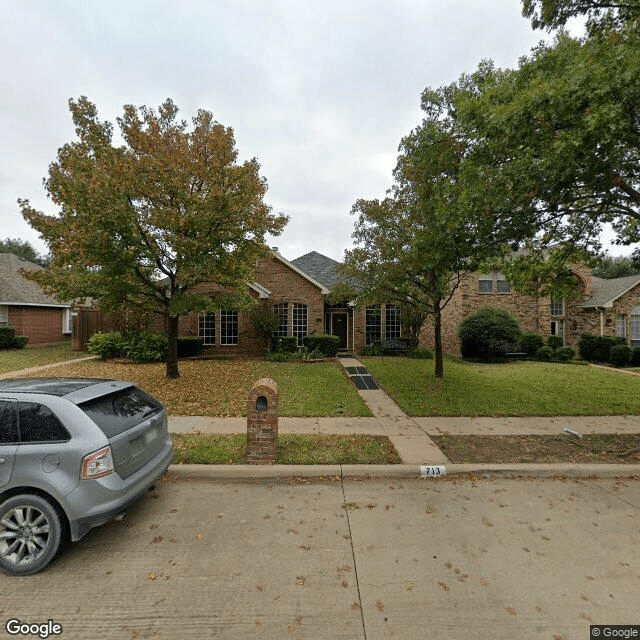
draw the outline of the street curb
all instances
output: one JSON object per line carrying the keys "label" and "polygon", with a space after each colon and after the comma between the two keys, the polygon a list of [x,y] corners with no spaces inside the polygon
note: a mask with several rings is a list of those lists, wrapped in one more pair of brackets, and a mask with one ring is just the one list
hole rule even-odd
{"label": "street curb", "polygon": [[446,476],[461,476],[470,475],[484,477],[578,477],[589,478],[640,477],[640,464],[546,464],[525,463],[521,464],[462,464],[440,465],[441,472],[438,476],[426,475],[421,466],[400,464],[396,465],[202,465],[184,464],[170,465],[168,478],[176,481],[190,479],[206,481],[223,480],[250,481],[254,480],[288,478],[327,478],[331,479],[348,478],[422,478],[431,479]]}

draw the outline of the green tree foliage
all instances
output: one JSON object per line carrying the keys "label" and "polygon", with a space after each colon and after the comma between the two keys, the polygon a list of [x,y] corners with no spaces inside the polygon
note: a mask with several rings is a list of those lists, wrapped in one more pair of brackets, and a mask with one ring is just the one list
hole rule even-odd
{"label": "green tree foliage", "polygon": [[640,240],[640,55],[640,20],[631,20],[616,28],[602,28],[581,41],[560,33],[553,45],[540,45],[521,61],[518,70],[500,71],[485,62],[473,76],[479,89],[476,93],[458,93],[455,97],[460,125],[475,142],[472,156],[491,188],[484,191],[484,202],[505,218],[511,210],[511,225],[517,237],[538,237],[545,247],[565,240],[585,249],[597,249],[603,223],[612,223],[619,243],[630,244]]}
{"label": "green tree foliage", "polygon": [[612,279],[640,273],[640,264],[634,261],[633,257],[629,256],[613,256],[607,253],[599,259],[599,263],[593,268],[593,275],[605,279]]}
{"label": "green tree foliage", "polygon": [[48,260],[45,256],[41,256],[31,244],[30,242],[15,238],[5,238],[4,240],[0,240],[0,253],[11,253],[40,266],[46,267],[48,264]]}
{"label": "green tree foliage", "polygon": [[51,268],[32,277],[47,290],[65,299],[93,297],[106,312],[132,307],[162,315],[168,328],[167,378],[178,377],[177,350],[178,318],[191,311],[204,311],[219,307],[234,308],[240,301],[227,298],[218,302],[192,292],[193,286],[203,282],[215,282],[223,291],[242,290],[251,281],[257,258],[265,253],[264,234],[279,235],[287,220],[285,216],[272,214],[263,199],[268,186],[255,159],[238,163],[233,130],[217,123],[209,111],[199,110],[190,129],[186,121],[178,120],[178,107],[169,99],[156,110],[125,105],[122,117],[117,119],[123,145],[113,145],[113,124],[99,121],[96,107],[85,97],[69,102],[77,139],[61,148],[44,184],[49,196],[60,209],[58,215],[47,215],[32,208],[27,200],[19,200],[24,217],[41,235],[51,249]]}
{"label": "green tree foliage", "polygon": [[[351,212],[358,216],[353,234],[357,247],[345,254],[343,273],[360,285],[353,293],[358,304],[393,303],[405,309],[412,308],[416,317],[432,316],[434,323],[435,360],[435,376],[444,377],[443,365],[441,315],[465,274],[476,269],[479,263],[494,254],[502,239],[502,230],[489,209],[478,209],[467,199],[461,169],[470,144],[458,129],[448,87],[436,90],[426,90],[422,97],[422,107],[426,115],[422,123],[401,141],[398,162],[394,172],[395,186],[385,200],[357,200]],[[474,181],[479,179],[475,173],[469,172]],[[466,86],[459,85],[458,90],[469,90]]]}
{"label": "green tree foliage", "polygon": [[600,28],[605,24],[611,24],[618,25],[638,14],[638,0],[523,0],[523,16],[531,20],[533,28],[551,30],[563,27],[569,19],[586,16],[590,30]]}

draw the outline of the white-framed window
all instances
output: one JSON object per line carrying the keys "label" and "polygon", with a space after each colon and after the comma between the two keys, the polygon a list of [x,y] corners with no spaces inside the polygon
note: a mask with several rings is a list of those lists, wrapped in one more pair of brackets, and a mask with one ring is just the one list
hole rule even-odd
{"label": "white-framed window", "polygon": [[304,338],[307,334],[308,328],[308,305],[304,304],[293,304],[292,325],[292,333],[297,339],[297,345],[302,347]]}
{"label": "white-framed window", "polygon": [[479,293],[493,293],[493,274],[480,274],[479,279],[479,290],[478,288]]}
{"label": "white-framed window", "polygon": [[238,312],[234,310],[220,310],[220,345],[238,345]]}
{"label": "white-framed window", "polygon": [[209,313],[199,316],[199,335],[202,339],[204,345],[215,345],[216,333],[216,313]]}
{"label": "white-framed window", "polygon": [[559,317],[564,316],[564,299],[562,298],[557,299],[552,297],[551,302],[551,316],[555,317]]}
{"label": "white-framed window", "polygon": [[550,334],[553,336],[559,336],[564,339],[564,320],[551,320]]}
{"label": "white-framed window", "polygon": [[73,316],[76,315],[72,313],[70,308],[63,309],[62,328],[62,334],[71,334],[73,326]]}
{"label": "white-framed window", "polygon": [[631,348],[640,347],[640,305],[635,305],[632,310],[630,327],[631,333]]}
{"label": "white-framed window", "polygon": [[627,318],[626,314],[618,314],[616,317],[616,336],[626,338],[627,333],[626,332],[626,324]]}
{"label": "white-framed window", "polygon": [[374,342],[381,340],[381,310],[379,306],[372,306],[365,309],[365,333],[366,345],[370,345]]}
{"label": "white-framed window", "polygon": [[274,305],[273,309],[274,313],[278,316],[279,320],[279,325],[277,329],[274,333],[275,336],[288,336],[288,303],[285,302]]}
{"label": "white-framed window", "polygon": [[8,311],[8,306],[6,305],[0,305],[0,326],[8,326],[9,322]]}
{"label": "white-framed window", "polygon": [[511,293],[511,286],[509,282],[502,273],[498,273],[496,277],[497,281],[497,293]]}
{"label": "white-framed window", "polygon": [[400,310],[398,307],[390,306],[386,306],[386,312],[385,339],[388,341],[397,339],[401,337],[401,325]]}

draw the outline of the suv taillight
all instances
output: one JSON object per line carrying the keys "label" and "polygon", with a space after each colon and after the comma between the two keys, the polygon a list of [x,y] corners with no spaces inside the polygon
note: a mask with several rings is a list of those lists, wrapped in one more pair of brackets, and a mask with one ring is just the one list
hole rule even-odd
{"label": "suv taillight", "polygon": [[81,475],[81,479],[93,479],[108,475],[114,471],[113,461],[110,447],[108,446],[100,450],[85,456],[82,461]]}

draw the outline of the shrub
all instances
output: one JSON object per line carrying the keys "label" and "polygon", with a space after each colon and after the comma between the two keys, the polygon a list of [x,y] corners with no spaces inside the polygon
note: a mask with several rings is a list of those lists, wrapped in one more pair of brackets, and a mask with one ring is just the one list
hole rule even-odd
{"label": "shrub", "polygon": [[25,347],[28,341],[28,337],[26,336],[15,336],[13,343],[12,348],[20,349]]}
{"label": "shrub", "polygon": [[631,362],[632,352],[631,348],[626,344],[618,344],[611,347],[610,352],[610,362],[617,367],[625,366]]}
{"label": "shrub", "polygon": [[503,358],[511,349],[513,344],[517,343],[522,332],[515,317],[506,310],[486,307],[471,314],[464,319],[459,326],[458,333],[461,343],[462,356],[466,358],[479,358],[485,360],[489,360],[497,358]]}
{"label": "shrub", "polygon": [[0,327],[0,349],[7,349],[12,347],[15,341],[15,329],[12,327]]}
{"label": "shrub", "polygon": [[547,345],[554,351],[564,346],[564,342],[562,336],[553,335],[548,337],[547,341]]}
{"label": "shrub", "polygon": [[98,332],[92,335],[89,340],[87,346],[87,351],[92,354],[97,355],[100,360],[105,360],[118,357],[124,357],[127,353],[127,342],[119,331],[113,332]]}
{"label": "shrub", "polygon": [[196,357],[202,354],[204,346],[202,338],[194,336],[184,336],[178,338],[178,342],[177,346],[178,352],[178,357]]}
{"label": "shrub", "polygon": [[541,361],[551,361],[554,355],[553,350],[548,346],[543,346],[538,349],[536,354],[536,358]]}
{"label": "shrub", "polygon": [[610,353],[613,346],[626,344],[625,338],[614,336],[599,336],[588,334],[584,334],[581,338],[579,344],[579,351],[582,358],[589,361],[598,362],[610,362]]}
{"label": "shrub", "polygon": [[543,339],[540,335],[533,333],[523,333],[520,338],[520,345],[521,351],[525,352],[529,357],[535,357],[539,348],[545,345]]}
{"label": "shrub", "polygon": [[375,341],[370,345],[368,345],[363,348],[360,355],[367,356],[380,356],[384,355],[384,351],[381,345],[380,341]]}
{"label": "shrub", "polygon": [[127,344],[127,356],[132,359],[135,363],[145,363],[165,360],[167,356],[168,346],[168,339],[166,333],[157,333],[149,331],[142,331],[131,338]]}
{"label": "shrub", "polygon": [[265,360],[269,362],[288,362],[301,360],[304,361],[315,360],[324,358],[324,354],[320,351],[316,349],[310,350],[303,346],[301,349],[294,351],[280,351],[266,350],[265,355]]}
{"label": "shrub", "polygon": [[632,350],[630,364],[635,367],[640,366],[640,347],[637,347]]}
{"label": "shrub", "polygon": [[275,351],[294,352],[298,350],[297,339],[295,336],[274,336],[272,340],[272,346],[271,351]]}
{"label": "shrub", "polygon": [[335,357],[337,353],[340,341],[340,337],[326,334],[311,334],[304,337],[304,346],[311,351],[317,350],[326,357]]}
{"label": "shrub", "polygon": [[576,351],[572,348],[567,346],[562,346],[555,351],[554,356],[558,361],[562,362],[566,362],[572,360],[575,356]]}
{"label": "shrub", "polygon": [[433,359],[434,355],[432,351],[426,348],[421,346],[417,346],[409,351],[409,357],[416,359]]}

